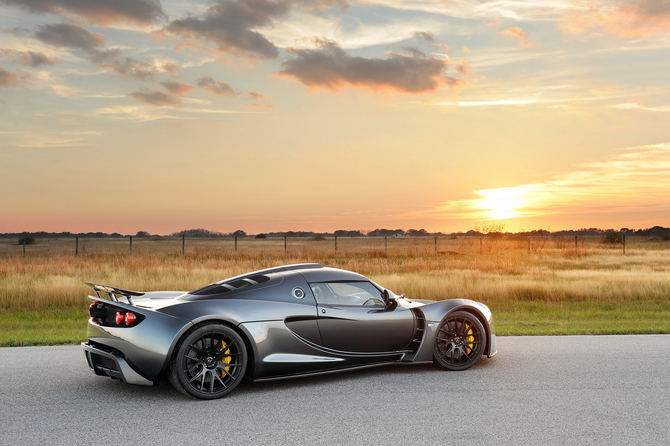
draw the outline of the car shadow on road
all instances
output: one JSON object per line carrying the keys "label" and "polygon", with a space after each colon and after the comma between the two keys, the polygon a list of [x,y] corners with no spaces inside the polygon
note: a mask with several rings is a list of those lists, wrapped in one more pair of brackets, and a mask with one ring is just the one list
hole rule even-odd
{"label": "car shadow on road", "polygon": [[[241,397],[256,397],[263,394],[270,396],[274,393],[308,391],[314,389],[346,386],[350,387],[358,385],[365,388],[368,382],[372,385],[382,382],[388,385],[401,385],[410,381],[425,381],[431,379],[437,374],[444,374],[445,379],[453,379],[458,376],[467,376],[477,374],[485,371],[493,366],[493,360],[485,357],[470,369],[462,372],[448,372],[433,364],[409,364],[405,365],[393,364],[326,374],[300,377],[270,381],[256,382],[246,379],[242,381],[237,389],[223,400],[235,399]],[[96,376],[91,378],[93,386],[85,385],[85,389],[93,394],[101,394],[112,395],[120,400],[142,400],[153,403],[185,401],[198,401],[176,391],[166,380],[162,380],[159,385],[154,387],[129,385],[110,379],[102,379]]]}

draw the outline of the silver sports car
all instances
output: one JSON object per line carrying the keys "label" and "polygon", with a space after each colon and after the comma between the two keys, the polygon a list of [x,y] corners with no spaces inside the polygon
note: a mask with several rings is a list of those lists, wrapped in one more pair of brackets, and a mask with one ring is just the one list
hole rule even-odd
{"label": "silver sports car", "polygon": [[357,273],[313,264],[296,264],[261,270],[224,280],[190,292],[138,292],[87,282],[96,292],[89,309],[88,342],[82,344],[89,365],[97,375],[109,376],[130,384],[155,385],[164,375],[177,390],[197,398],[210,399],[222,397],[235,389],[243,377],[261,381],[327,373],[395,363],[404,364],[436,363],[445,369],[459,371],[471,367],[484,355],[491,357],[497,352],[491,311],[485,304],[463,299],[435,301],[409,299],[395,294]]}

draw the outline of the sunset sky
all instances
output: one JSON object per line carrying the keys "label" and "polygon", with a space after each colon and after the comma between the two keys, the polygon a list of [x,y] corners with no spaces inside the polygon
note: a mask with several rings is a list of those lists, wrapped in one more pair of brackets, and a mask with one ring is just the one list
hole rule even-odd
{"label": "sunset sky", "polygon": [[337,0],[0,0],[0,232],[43,231],[149,233],[164,234],[197,227],[226,233],[239,229],[252,233],[278,231],[397,228],[453,232],[502,221],[508,230],[670,227],[670,0],[615,1]]}

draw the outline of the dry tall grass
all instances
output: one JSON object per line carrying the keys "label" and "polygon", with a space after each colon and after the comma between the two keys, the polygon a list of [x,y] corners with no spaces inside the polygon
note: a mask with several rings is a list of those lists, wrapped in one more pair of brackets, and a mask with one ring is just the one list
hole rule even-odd
{"label": "dry tall grass", "polygon": [[161,290],[192,290],[209,283],[242,273],[282,264],[312,262],[359,272],[399,293],[404,293],[410,297],[431,299],[468,298],[481,301],[498,310],[514,310],[520,303],[545,302],[568,304],[587,301],[607,306],[633,302],[637,300],[656,301],[667,308],[670,296],[670,250],[629,249],[627,255],[599,247],[584,249],[543,247],[541,254],[528,254],[526,241],[500,241],[480,256],[480,240],[441,240],[436,253],[433,238],[423,240],[393,240],[392,250],[384,251],[383,239],[339,239],[337,252],[332,242],[292,241],[287,253],[283,251],[283,240],[274,240],[271,245],[245,239],[246,246],[240,243],[237,254],[221,241],[202,241],[200,246],[190,246],[185,255],[173,250],[136,251],[132,254],[106,252],[103,240],[95,249],[100,253],[75,256],[71,253],[48,255],[6,255],[0,258],[0,309],[20,311],[83,307],[89,290],[82,282],[91,281],[140,291]]}

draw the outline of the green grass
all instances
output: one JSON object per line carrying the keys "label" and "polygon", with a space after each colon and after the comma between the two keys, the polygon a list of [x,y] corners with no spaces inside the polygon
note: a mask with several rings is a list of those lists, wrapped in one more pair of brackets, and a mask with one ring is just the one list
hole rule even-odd
{"label": "green grass", "polygon": [[22,346],[45,345],[75,344],[86,340],[86,328],[88,317],[85,309],[80,310],[55,310],[40,312],[31,311],[27,312],[12,311],[8,312],[0,312],[0,346]]}

